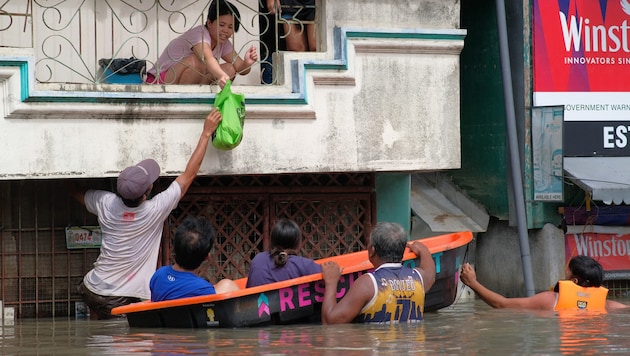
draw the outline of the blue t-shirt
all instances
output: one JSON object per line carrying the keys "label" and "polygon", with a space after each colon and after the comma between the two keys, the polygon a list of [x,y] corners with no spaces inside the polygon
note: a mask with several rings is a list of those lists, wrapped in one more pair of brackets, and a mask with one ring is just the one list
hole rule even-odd
{"label": "blue t-shirt", "polygon": [[150,281],[151,301],[156,301],[169,300],[204,295],[216,294],[214,286],[204,279],[191,272],[182,272],[174,270],[172,266],[165,266],[158,269],[153,275]]}
{"label": "blue t-shirt", "polygon": [[303,276],[322,272],[321,266],[310,259],[303,257],[294,255],[290,255],[285,265],[281,267],[276,267],[274,261],[269,252],[265,251],[258,254],[254,257],[251,263],[246,287],[252,287],[285,280],[296,278]]}

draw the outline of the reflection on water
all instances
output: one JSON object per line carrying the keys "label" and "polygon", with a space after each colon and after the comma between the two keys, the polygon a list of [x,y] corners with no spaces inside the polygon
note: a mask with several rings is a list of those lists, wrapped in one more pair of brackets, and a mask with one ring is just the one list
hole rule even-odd
{"label": "reflection on water", "polygon": [[153,329],[129,328],[125,320],[95,321],[85,319],[71,320],[17,320],[14,325],[0,327],[0,355],[164,355],[205,354],[238,356],[255,355],[337,355],[406,354],[411,353],[423,355],[482,355],[523,354],[565,355],[574,354],[591,355],[607,353],[630,354],[630,338],[626,337],[630,321],[630,313],[562,315],[551,312],[527,312],[507,310],[494,310],[478,300],[462,302],[438,312],[427,313],[425,323],[404,325],[364,325],[354,324],[329,326],[313,325],[302,325],[228,329]]}

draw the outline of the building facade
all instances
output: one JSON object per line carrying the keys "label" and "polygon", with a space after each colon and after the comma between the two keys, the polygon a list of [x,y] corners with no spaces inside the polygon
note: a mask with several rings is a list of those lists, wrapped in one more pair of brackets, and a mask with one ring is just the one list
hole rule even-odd
{"label": "building facade", "polygon": [[[253,44],[261,54],[262,65],[236,80],[232,89],[245,95],[246,111],[243,142],[230,152],[209,148],[195,184],[165,224],[161,263],[170,263],[170,233],[186,214],[208,216],[218,229],[216,259],[203,268],[209,280],[245,276],[250,258],[266,246],[270,226],[279,216],[296,219],[305,233],[304,254],[315,258],[364,249],[372,226],[378,221],[397,221],[411,231],[413,216],[422,216],[423,236],[461,229],[485,230],[483,215],[479,224],[453,210],[441,218],[454,224],[431,229],[430,197],[419,203],[412,198],[413,189],[425,192],[451,184],[439,172],[461,168],[460,99],[460,57],[467,32],[460,27],[460,1],[427,0],[412,2],[316,1],[317,52],[283,52],[281,35],[269,43],[260,39],[279,24],[252,0],[233,0],[241,12],[243,28],[232,39],[238,53]],[[126,167],[151,156],[163,167],[158,186],[164,187],[181,172],[198,139],[203,119],[209,112],[219,88],[215,85],[153,85],[122,81],[98,63],[100,58],[138,58],[153,63],[170,38],[203,21],[210,1],[192,1],[193,5],[160,1],[131,3],[106,0],[92,3],[44,5],[34,1],[7,1],[0,15],[0,71],[2,98],[0,114],[0,257],[2,261],[0,296],[5,306],[15,306],[19,318],[73,315],[78,296],[75,287],[97,257],[96,219],[68,197],[63,184],[70,179],[90,187],[114,190],[116,175]],[[273,68],[272,81],[264,81],[265,69]]]}

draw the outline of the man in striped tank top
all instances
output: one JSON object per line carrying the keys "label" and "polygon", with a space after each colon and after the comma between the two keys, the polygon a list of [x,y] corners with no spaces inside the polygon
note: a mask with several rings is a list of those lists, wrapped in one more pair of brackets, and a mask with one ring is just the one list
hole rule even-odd
{"label": "man in striped tank top", "polygon": [[[325,286],[325,291],[322,306],[322,324],[332,324],[352,322],[388,323],[393,322],[420,322],[423,318],[425,291],[429,290],[434,283],[436,270],[434,261],[427,247],[418,240],[409,242],[407,233],[402,226],[396,223],[383,222],[376,225],[370,236],[368,247],[368,254],[370,261],[375,267],[374,271],[363,275],[356,280],[342,299],[337,302],[336,296],[338,283],[342,272],[336,262],[327,262],[321,265]],[[420,258],[420,266],[413,268],[403,266],[401,262],[407,246]]]}

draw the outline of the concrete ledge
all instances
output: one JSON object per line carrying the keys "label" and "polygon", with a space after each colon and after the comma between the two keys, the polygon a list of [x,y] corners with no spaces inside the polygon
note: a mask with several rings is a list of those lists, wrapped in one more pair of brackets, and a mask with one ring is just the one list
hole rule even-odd
{"label": "concrete ledge", "polygon": [[[338,86],[355,87],[357,83],[354,71],[355,53],[382,55],[388,57],[398,54],[451,56],[455,64],[463,47],[465,30],[334,28],[333,52],[308,53],[282,52],[278,59],[282,85],[238,86],[233,89],[246,95],[247,118],[257,119],[281,114],[283,119],[314,119],[317,115],[309,103],[312,99],[314,86]],[[19,68],[17,72],[13,68],[7,72],[14,82],[10,89],[11,102],[5,105],[5,118],[38,119],[44,112],[47,118],[84,118],[87,111],[91,117],[106,118],[154,119],[163,115],[170,118],[186,118],[206,112],[220,90],[218,86],[180,85],[93,84],[49,83],[36,83],[34,79],[34,52],[28,49],[0,48],[0,67]],[[15,93],[17,89],[20,93],[19,101]]]}

